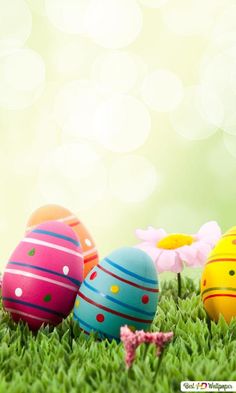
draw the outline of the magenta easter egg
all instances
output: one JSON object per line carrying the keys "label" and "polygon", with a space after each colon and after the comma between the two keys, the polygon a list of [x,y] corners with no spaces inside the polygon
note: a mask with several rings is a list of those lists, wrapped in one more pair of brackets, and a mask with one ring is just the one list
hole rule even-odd
{"label": "magenta easter egg", "polygon": [[6,266],[3,277],[2,286],[2,295],[3,305],[6,311],[8,311],[16,322],[20,320],[26,321],[31,329],[36,330],[44,323],[56,325],[68,316],[73,307],[76,295],[83,278],[83,259],[82,252],[79,241],[75,233],[70,227],[63,223],[54,221],[49,221],[36,227],[30,232],[25,237],[16,248]]}

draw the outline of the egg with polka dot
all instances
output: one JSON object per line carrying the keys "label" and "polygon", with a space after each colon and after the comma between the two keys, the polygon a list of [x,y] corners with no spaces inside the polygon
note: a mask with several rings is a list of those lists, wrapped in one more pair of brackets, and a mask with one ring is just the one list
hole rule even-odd
{"label": "egg with polka dot", "polygon": [[115,251],[106,257],[96,266],[92,270],[83,282],[77,296],[74,309],[74,320],[79,324],[80,328],[87,335],[95,331],[100,339],[106,338],[110,340],[114,339],[119,341],[121,326],[128,325],[132,330],[141,329],[148,330],[154,318],[156,312],[159,292],[157,274],[154,264],[150,257],[143,251],[137,248],[125,247]]}
{"label": "egg with polka dot", "polygon": [[84,277],[86,277],[89,272],[98,262],[98,254],[96,246],[93,239],[91,235],[83,223],[78,219],[76,215],[69,210],[59,205],[51,204],[41,207],[34,211],[28,220],[26,232],[30,231],[36,226],[47,221],[52,220],[65,223],[71,227],[79,238],[83,254],[84,260]]}
{"label": "egg with polka dot", "polygon": [[67,317],[73,308],[77,292],[83,279],[83,257],[82,252],[78,238],[73,230],[67,225],[61,222],[49,221],[48,222],[37,226],[24,237],[11,256],[5,268],[2,283],[2,297],[4,309],[10,313],[14,321],[18,322],[20,320],[26,322],[32,330],[36,330],[43,324],[57,325],[65,318]]}
{"label": "egg with polka dot", "polygon": [[208,258],[202,274],[201,283],[201,294],[204,307],[209,317],[217,322],[221,314],[223,316],[227,323],[230,323],[231,319],[236,316],[236,227],[234,227],[224,234],[210,254]]}

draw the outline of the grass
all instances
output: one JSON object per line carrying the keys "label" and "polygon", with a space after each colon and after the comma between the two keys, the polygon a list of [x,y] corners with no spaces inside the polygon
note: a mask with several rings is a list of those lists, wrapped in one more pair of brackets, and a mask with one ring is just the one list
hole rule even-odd
{"label": "grass", "polygon": [[86,338],[73,321],[71,316],[58,327],[53,329],[48,326],[39,330],[37,334],[30,332],[24,324],[14,324],[6,313],[1,310],[0,333],[0,393],[67,393],[88,392],[111,393],[137,392],[148,393],[171,393],[180,391],[180,380],[236,380],[236,319],[228,326],[222,317],[217,325],[212,322],[208,325],[207,318],[200,299],[199,293],[193,281],[185,278],[183,290],[184,298],[176,304],[176,280],[163,283],[161,296],[156,317],[151,330],[174,331],[174,340],[168,347],[165,353],[156,379],[154,380],[155,371],[158,360],[155,355],[155,350],[154,346],[150,346],[144,359],[145,347],[141,346],[137,351],[137,358],[131,370],[127,371],[124,364],[124,353],[122,344],[107,341],[97,342],[95,337]]}

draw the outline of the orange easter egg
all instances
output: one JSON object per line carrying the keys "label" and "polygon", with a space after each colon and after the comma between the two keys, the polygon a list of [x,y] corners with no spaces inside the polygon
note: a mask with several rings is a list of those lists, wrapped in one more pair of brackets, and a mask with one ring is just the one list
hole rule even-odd
{"label": "orange easter egg", "polygon": [[81,221],[77,217],[77,216],[67,209],[61,206],[57,205],[49,204],[51,205],[46,205],[39,208],[31,215],[28,221],[27,225],[26,234],[30,231],[36,226],[47,221],[57,221],[62,222],[70,226],[74,231],[77,235],[81,244],[84,260],[84,277],[86,277],[89,272],[98,262],[98,253],[93,239],[88,231]]}

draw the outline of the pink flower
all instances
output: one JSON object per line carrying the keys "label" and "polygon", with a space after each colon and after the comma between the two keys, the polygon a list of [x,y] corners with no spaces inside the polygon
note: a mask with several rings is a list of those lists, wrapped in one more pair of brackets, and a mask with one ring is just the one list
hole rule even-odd
{"label": "pink flower", "polygon": [[133,332],[126,326],[121,327],[120,334],[121,340],[124,345],[126,353],[125,360],[128,369],[131,366],[135,358],[136,349],[140,344],[145,343],[155,344],[157,349],[157,356],[161,356],[160,355],[166,343],[168,343],[173,337],[173,332],[164,333],[160,332],[151,333],[149,332],[145,332],[142,330],[138,330]]}
{"label": "pink flower", "polygon": [[184,262],[187,266],[196,267],[203,266],[206,261],[208,255],[221,236],[221,229],[215,221],[210,221],[203,225],[195,235],[177,234],[167,234],[164,229],[156,229],[149,226],[147,230],[137,229],[136,231],[136,235],[142,242],[134,247],[139,248],[148,253],[155,263],[158,271],[160,273],[164,271],[171,271],[176,273],[180,273],[184,266]]}

